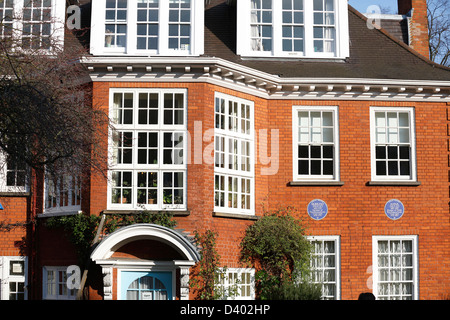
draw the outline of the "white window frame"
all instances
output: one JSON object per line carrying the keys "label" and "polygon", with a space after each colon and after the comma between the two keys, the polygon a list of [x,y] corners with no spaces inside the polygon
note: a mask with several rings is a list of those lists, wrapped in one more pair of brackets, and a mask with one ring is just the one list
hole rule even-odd
{"label": "white window frame", "polygon": [[91,55],[124,55],[122,54],[137,56],[198,56],[204,53],[204,0],[191,0],[191,32],[190,47],[185,50],[179,50],[169,49],[169,0],[159,0],[159,21],[158,50],[137,50],[137,1],[128,0],[127,17],[126,26],[127,24],[126,38],[127,43],[125,48],[109,48],[105,47],[105,24],[107,24],[105,14],[106,4],[106,0],[98,0],[92,2],[91,38],[90,49]]}
{"label": "white window frame", "polygon": [[[299,182],[307,182],[330,181],[336,182],[340,180],[340,148],[339,143],[340,139],[339,134],[339,111],[337,106],[293,106],[292,122],[293,128],[292,134],[293,162],[293,180]],[[299,150],[298,152],[299,145],[299,127],[300,125],[298,116],[299,112],[332,112],[333,116],[333,143],[325,143],[328,145],[334,145],[333,170],[333,175],[299,175]],[[322,145],[322,142],[318,143],[309,142],[309,145]],[[323,136],[323,132],[321,131],[320,135]],[[322,123],[320,127],[322,128]]]}
{"label": "white window frame", "polygon": [[[372,257],[373,269],[372,267],[373,275],[372,277],[373,281],[373,293],[377,300],[382,298],[379,292],[380,279],[379,264],[378,247],[379,241],[412,241],[412,253],[411,251],[412,259],[411,263],[412,273],[412,278],[411,282],[413,286],[412,295],[412,300],[419,300],[419,277],[418,279],[419,271],[419,264],[418,260],[419,256],[418,247],[418,235],[405,235],[401,236],[372,236]],[[399,270],[403,270],[405,266],[401,265]],[[394,282],[394,280],[388,281],[386,282],[390,283]],[[389,264],[389,269],[393,268]],[[399,281],[400,284],[403,281]],[[390,251],[388,254],[391,255]],[[388,297],[391,295],[389,293]]]}
{"label": "white window frame", "polygon": [[[223,115],[224,123],[224,129],[215,127],[214,134],[215,138],[214,147],[214,175],[215,192],[214,197],[214,211],[222,213],[243,214],[254,215],[255,188],[254,184],[255,176],[255,156],[254,109],[254,102],[229,95],[216,92],[214,101],[215,117]],[[242,105],[249,107],[250,116],[249,125],[249,134],[241,133],[243,120],[239,115],[237,118],[229,116],[229,102],[237,104],[238,113],[240,114]],[[218,114],[216,110],[216,104],[218,99],[225,101],[225,108],[224,113]],[[237,123],[236,131],[228,130],[231,118]],[[242,147],[245,142],[249,144],[249,154],[244,155],[242,152]],[[242,195],[246,200],[249,195],[249,209],[242,207]],[[237,146],[237,154],[230,150],[230,142],[236,142]],[[237,207],[233,208],[233,203],[229,204],[229,198],[230,194],[236,200]],[[219,200],[219,204],[223,202],[223,206],[217,205],[216,200],[216,196],[223,197],[223,201]],[[235,162],[237,169],[230,168],[230,159]],[[245,188],[250,190],[250,193],[244,191],[242,183],[244,180]],[[241,170],[243,164],[247,168],[248,163],[248,171]],[[232,189],[235,180],[237,189],[230,190],[230,186]],[[216,150],[219,142],[222,150]],[[220,139],[224,140],[224,144],[220,143]],[[232,185],[228,184],[230,179],[232,180]],[[249,162],[244,164],[244,160]]]}
{"label": "white window frame", "polygon": [[[221,270],[222,273],[219,277],[219,283],[216,284],[217,287],[221,287],[224,293],[224,300],[255,300],[255,269],[251,268],[227,268]],[[230,295],[226,293],[228,293],[230,289],[237,289],[234,296],[232,291]],[[244,275],[249,282],[246,281],[242,278]],[[242,295],[243,290],[248,292],[246,294]],[[226,272],[225,276],[221,275]]]}
{"label": "white window frame", "polygon": [[[335,250],[334,254],[335,260],[335,268],[334,266],[335,274],[335,279],[334,283],[335,287],[335,293],[334,300],[341,300],[341,266],[340,259],[341,261],[340,242],[340,236],[308,236],[307,238],[312,244],[316,241],[327,242],[334,242]],[[328,283],[320,281],[315,283],[322,284],[322,294],[324,294],[324,286]],[[326,297],[322,296],[322,299],[331,298],[331,296]],[[314,257],[311,258],[311,265],[313,262]],[[316,254],[312,251],[312,255]],[[325,255],[325,252],[320,254]],[[319,269],[322,271],[324,268]],[[314,272],[314,270],[311,271]]]}
{"label": "white window frame", "polygon": [[[28,293],[27,289],[28,275],[28,258],[21,256],[0,256],[0,300],[10,300],[10,282],[20,282],[24,283],[24,300],[27,300]],[[11,262],[20,262],[19,268],[23,267],[23,273],[18,270],[20,274],[11,274]]]}
{"label": "white window frame", "polygon": [[24,193],[29,191],[29,185],[28,181],[29,177],[29,170],[25,170],[25,185],[21,186],[13,185],[15,186],[8,186],[7,183],[7,179],[8,171],[12,171],[13,170],[8,170],[7,161],[7,157],[6,153],[1,150],[0,151],[0,192],[19,193]]}
{"label": "white window frame", "polygon": [[[115,120],[114,97],[115,94],[133,94],[133,119],[132,124],[123,124],[113,123],[112,128],[109,133],[109,160],[110,162],[108,174],[108,209],[115,210],[142,210],[142,208],[149,210],[186,210],[187,206],[187,156],[188,150],[187,113],[188,93],[187,89],[182,89],[175,88],[171,89],[110,89],[110,118]],[[138,164],[138,133],[158,132],[158,164]],[[158,94],[158,124],[149,124],[143,125],[138,124],[139,110],[139,94]],[[183,124],[164,125],[164,94],[182,94],[184,98],[183,104]],[[131,203],[112,203],[113,196],[112,192],[113,184],[113,174],[116,172],[131,172],[132,176],[132,185],[124,189],[131,189],[132,195]],[[163,186],[163,176],[170,173],[183,173],[183,186],[173,187],[173,189],[183,189],[183,204],[164,204],[163,197],[163,193],[164,189],[169,189]],[[138,183],[138,172],[147,173],[156,173],[158,182],[157,189],[157,204],[138,204],[138,189],[152,189],[148,186],[139,188]],[[183,148],[183,156],[176,160],[183,163],[164,164],[164,134],[169,134],[171,133],[183,135],[182,145],[179,149]],[[117,163],[115,155],[115,151],[117,150],[113,131],[120,132],[131,132],[133,138],[131,150],[132,154],[132,163]]]}
{"label": "white window frame", "polygon": [[[67,286],[67,266],[43,266],[43,275],[42,279],[43,279],[42,285],[43,295],[43,300],[76,300],[77,290],[75,289],[69,289]],[[49,284],[48,272],[53,272],[56,277],[55,281]],[[48,292],[48,285],[52,285],[54,292]],[[60,289],[65,286],[66,294],[62,294]],[[63,281],[59,281],[59,275],[63,275]]]}
{"label": "white window frame", "polygon": [[[76,214],[81,212],[82,188],[81,178],[64,175],[56,183],[47,176],[45,179],[44,206],[44,215],[61,215]],[[56,204],[49,206],[49,202],[52,195]],[[67,187],[61,190],[61,179]],[[63,192],[68,196],[62,199]],[[80,203],[76,204],[73,204],[74,201]]]}
{"label": "white window frame", "polygon": [[[415,113],[414,108],[410,107],[374,107],[376,106],[370,108],[370,132],[371,154],[371,177],[372,181],[399,182],[416,182],[417,180],[416,146]],[[376,147],[377,143],[376,138],[376,121],[375,116],[376,112],[408,113],[409,117],[409,130],[410,162],[410,175],[377,175],[376,168]],[[397,145],[401,145],[400,141]],[[388,169],[386,169],[386,173],[388,173]],[[400,136],[399,132],[397,136]]]}
{"label": "white window frame", "polygon": [[314,47],[313,26],[314,28],[313,13],[313,1],[309,0],[304,0],[304,52],[295,52],[283,51],[282,40],[283,40],[282,31],[283,22],[282,17],[282,0],[272,0],[272,6],[273,10],[272,19],[272,37],[273,41],[272,46],[272,51],[254,51],[251,47],[251,0],[241,0],[237,2],[237,42],[237,53],[242,56],[247,57],[274,57],[297,58],[301,57],[308,58],[320,58],[343,59],[349,57],[350,52],[349,43],[348,4],[346,0],[334,0],[336,37],[335,42],[334,52],[315,52]]}
{"label": "white window frame", "polygon": [[[52,43],[56,43],[59,47],[64,43],[65,22],[66,8],[65,1],[51,0],[51,26],[50,35]],[[14,7],[12,27],[13,30],[12,35],[18,39],[22,39],[24,21],[22,15],[24,7],[24,0],[14,0]],[[48,49],[39,49],[39,53],[40,52],[44,54],[51,53],[52,47]],[[23,50],[29,50],[28,48]]]}

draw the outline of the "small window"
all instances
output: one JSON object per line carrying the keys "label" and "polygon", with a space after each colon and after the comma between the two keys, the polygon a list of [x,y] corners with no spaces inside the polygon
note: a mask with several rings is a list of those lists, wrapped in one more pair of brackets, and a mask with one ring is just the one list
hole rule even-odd
{"label": "small window", "polygon": [[0,38],[7,37],[11,36],[13,31],[14,8],[14,1],[12,0],[8,0],[4,1],[0,1]]}
{"label": "small window", "polygon": [[404,180],[415,181],[416,177],[415,158],[415,143],[414,120],[414,113],[412,108],[399,109],[379,108],[371,108],[372,142],[372,180]]}
{"label": "small window", "polygon": [[127,0],[106,0],[105,21],[105,47],[122,48],[126,47],[127,31]]}
{"label": "small window", "polygon": [[417,248],[417,236],[373,236],[373,279],[374,283],[373,290],[374,294],[378,300],[414,300],[418,299],[418,268],[417,259],[418,255]]}
{"label": "small window", "polygon": [[23,49],[50,49],[51,45],[51,38],[52,10],[52,0],[24,0],[23,14],[22,45]]}
{"label": "small window", "polygon": [[137,50],[158,50],[159,26],[159,0],[144,0],[138,2],[137,7]]}
{"label": "small window", "polygon": [[28,187],[29,171],[27,166],[23,162],[19,160],[15,160],[11,157],[0,150],[0,192],[24,192],[28,191]]}
{"label": "small window", "polygon": [[58,267],[48,266],[43,268],[43,300],[75,300],[77,292],[75,289],[69,289],[67,283],[68,278],[67,273],[67,267]]}
{"label": "small window", "polygon": [[221,294],[223,299],[228,300],[255,300],[255,269],[235,268],[229,268],[224,270],[223,270],[219,277],[218,283],[216,283],[216,287]]}
{"label": "small window", "polygon": [[272,32],[273,28],[272,25],[273,21],[272,2],[271,0],[251,0],[252,9],[251,12],[251,47],[253,51],[272,51]]}
{"label": "small window", "polygon": [[8,256],[2,257],[0,255],[0,300],[27,300],[27,288],[26,290],[27,282],[27,257],[12,257]]}
{"label": "small window", "polygon": [[63,1],[51,0],[4,0],[0,2],[0,38],[16,36],[19,41],[13,45],[27,50],[35,50],[46,53],[57,45],[63,43],[64,36],[65,4]]}
{"label": "small window", "polygon": [[78,213],[81,209],[81,178],[72,176],[65,175],[57,178],[53,178],[47,177],[45,181],[45,207],[44,212],[45,214],[54,213]]}
{"label": "small window", "polygon": [[319,237],[310,237],[309,239],[313,245],[313,249],[311,261],[312,274],[312,283],[321,284],[322,288],[322,300],[338,300],[340,297],[340,246],[339,237],[335,236],[321,236]]}
{"label": "small window", "polygon": [[299,181],[330,180],[335,181],[339,179],[339,146],[338,123],[338,116],[337,107],[294,107],[293,120],[293,137],[294,143],[293,147],[294,161],[294,180]]}
{"label": "small window", "polygon": [[304,11],[303,0],[283,0],[282,17],[282,21],[283,25],[282,27],[283,49],[284,52],[304,52],[304,39],[305,35],[304,20]]}
{"label": "small window", "polygon": [[335,10],[334,0],[314,0],[313,11],[314,29],[313,33],[314,37],[314,52],[323,52],[330,53],[335,52],[336,33],[335,18],[336,13]]}

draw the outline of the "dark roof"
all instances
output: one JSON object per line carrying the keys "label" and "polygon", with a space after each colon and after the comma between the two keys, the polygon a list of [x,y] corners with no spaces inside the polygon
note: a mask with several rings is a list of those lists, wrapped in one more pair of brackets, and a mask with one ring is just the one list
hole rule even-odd
{"label": "dark roof", "polygon": [[409,42],[408,21],[406,17],[405,18],[399,19],[382,18],[380,21],[380,26],[389,33],[389,34],[402,41],[406,44],[409,44]]}
{"label": "dark roof", "polygon": [[226,0],[211,0],[205,9],[205,56],[221,58],[248,67],[284,78],[352,78],[385,79],[450,81],[450,69],[436,64],[417,53],[400,40],[391,35],[383,29],[369,29],[364,16],[350,6],[349,7],[350,57],[344,61],[296,59],[242,58],[236,54],[236,7],[228,5]]}

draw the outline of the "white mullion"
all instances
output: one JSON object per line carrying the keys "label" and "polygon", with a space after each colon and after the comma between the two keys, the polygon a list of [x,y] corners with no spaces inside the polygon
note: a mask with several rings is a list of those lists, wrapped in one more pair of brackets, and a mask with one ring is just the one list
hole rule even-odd
{"label": "white mullion", "polygon": [[303,2],[304,8],[304,50],[305,56],[314,56],[315,54],[314,50],[313,23],[313,1],[304,0]]}
{"label": "white mullion", "polygon": [[276,56],[282,55],[282,5],[275,5],[282,1],[278,0],[272,0],[272,54]]}
{"label": "white mullion", "polygon": [[126,21],[127,32],[126,47],[125,49],[127,54],[135,54],[137,50],[137,1],[129,1],[131,0],[127,1],[127,23]]}
{"label": "white mullion", "polygon": [[169,50],[168,51],[169,44],[168,46],[169,24],[169,1],[160,0],[159,3],[159,30],[158,49],[158,53],[161,54],[167,54]]}

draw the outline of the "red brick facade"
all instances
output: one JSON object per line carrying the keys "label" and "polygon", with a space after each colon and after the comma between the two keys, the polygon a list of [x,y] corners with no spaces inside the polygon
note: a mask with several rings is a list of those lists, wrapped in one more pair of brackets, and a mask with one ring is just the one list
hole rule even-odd
{"label": "red brick facade", "polygon": [[[449,172],[448,155],[443,150],[448,148],[448,112],[446,103],[342,101],[267,100],[209,84],[197,83],[109,83],[94,83],[95,105],[101,108],[108,108],[108,88],[151,88],[171,87],[188,89],[189,132],[194,132],[194,121],[202,121],[203,133],[214,126],[213,116],[214,92],[220,92],[254,101],[255,105],[255,129],[279,130],[279,171],[273,176],[260,175],[262,164],[256,161],[255,192],[256,215],[263,215],[263,208],[275,209],[290,206],[294,207],[307,228],[307,233],[311,235],[332,235],[340,237],[341,249],[341,299],[357,299],[361,292],[370,291],[372,256],[372,236],[385,235],[418,235],[420,299],[443,299],[450,291],[449,244],[448,176]],[[335,186],[291,186],[292,174],[292,107],[297,105],[314,106],[339,106],[340,172],[343,185]],[[373,106],[400,107],[413,107],[416,115],[416,138],[418,186],[368,186],[371,177],[370,156],[370,118],[369,109]],[[239,267],[239,244],[245,229],[253,220],[214,217],[214,170],[211,164],[194,164],[192,160],[188,167],[188,204],[189,216],[177,218],[178,226],[188,232],[214,230],[219,233],[218,246],[221,262],[229,267]],[[106,208],[106,182],[93,179],[91,186],[91,196],[90,214],[98,214]],[[319,221],[311,220],[306,211],[307,204],[314,199],[322,199],[329,205],[329,212],[325,219]],[[384,213],[384,204],[391,199],[400,199],[405,206],[406,212],[400,220],[392,221]],[[210,141],[205,141],[202,146],[204,151]]]}
{"label": "red brick facade", "polygon": [[[428,57],[426,25],[426,1],[399,1],[399,14],[406,14],[414,7],[412,22],[412,52],[389,37],[384,31],[368,30],[362,16],[350,10],[351,56],[341,61],[306,61],[291,58],[281,62],[276,59],[243,59],[235,54],[226,36],[209,24],[204,43],[215,47],[209,55],[168,59],[149,58],[115,57],[116,65],[104,57],[85,62],[92,74],[92,107],[109,115],[111,89],[186,89],[187,131],[191,139],[188,148],[187,181],[187,209],[175,213],[177,228],[190,235],[209,230],[218,232],[217,247],[223,267],[240,268],[239,247],[245,230],[268,210],[291,207],[307,229],[307,236],[334,236],[339,239],[338,298],[344,300],[356,300],[360,293],[372,291],[375,264],[373,238],[380,236],[414,236],[418,247],[413,253],[418,273],[414,283],[418,300],[450,299],[450,113],[448,69],[436,67],[418,54]],[[195,299],[194,292],[184,290],[196,256],[184,237],[155,228],[134,233],[124,227],[112,238],[102,236],[92,249],[85,293],[88,300],[123,299],[121,271],[149,272],[156,263],[160,269],[173,271],[174,298],[179,299]],[[28,299],[44,299],[46,287],[43,270],[47,267],[63,268],[79,264],[75,248],[61,230],[50,230],[45,227],[44,198],[44,181],[39,176],[29,192],[20,194],[0,193],[0,202],[4,208],[0,213],[0,258],[26,256],[28,260],[27,279]],[[253,120],[255,133],[253,214],[222,214],[215,212],[215,167],[206,158],[214,159],[215,97],[217,93],[250,101],[254,104]],[[334,107],[338,110],[339,157],[339,183],[293,183],[295,134],[293,127],[293,110],[295,106]],[[414,110],[414,134],[417,183],[372,184],[371,133],[371,107],[409,108]],[[108,189],[111,185],[103,173],[93,171],[83,185],[81,210],[84,214],[100,216],[113,212],[108,206]],[[227,1],[212,1],[207,22],[211,25],[216,13],[226,20],[232,11]],[[326,218],[315,220],[308,215],[307,206],[313,199],[321,199],[328,205]],[[384,206],[391,199],[399,199],[405,207],[405,214],[398,220],[392,220],[384,213]],[[373,65],[365,60],[374,60],[388,49],[393,51],[392,57],[405,57],[407,68],[398,61],[382,61]],[[100,149],[106,158],[108,151],[108,127],[99,128],[105,138]],[[325,75],[322,77],[302,74],[312,70]],[[264,172],[272,165],[277,169],[271,175]],[[431,69],[435,78],[422,79]],[[269,163],[259,155],[266,155],[273,161]],[[134,213],[134,209],[117,211],[124,213]],[[5,267],[0,265],[0,281]],[[225,54],[216,59],[216,53],[221,51]],[[277,64],[284,69],[278,74]]]}

